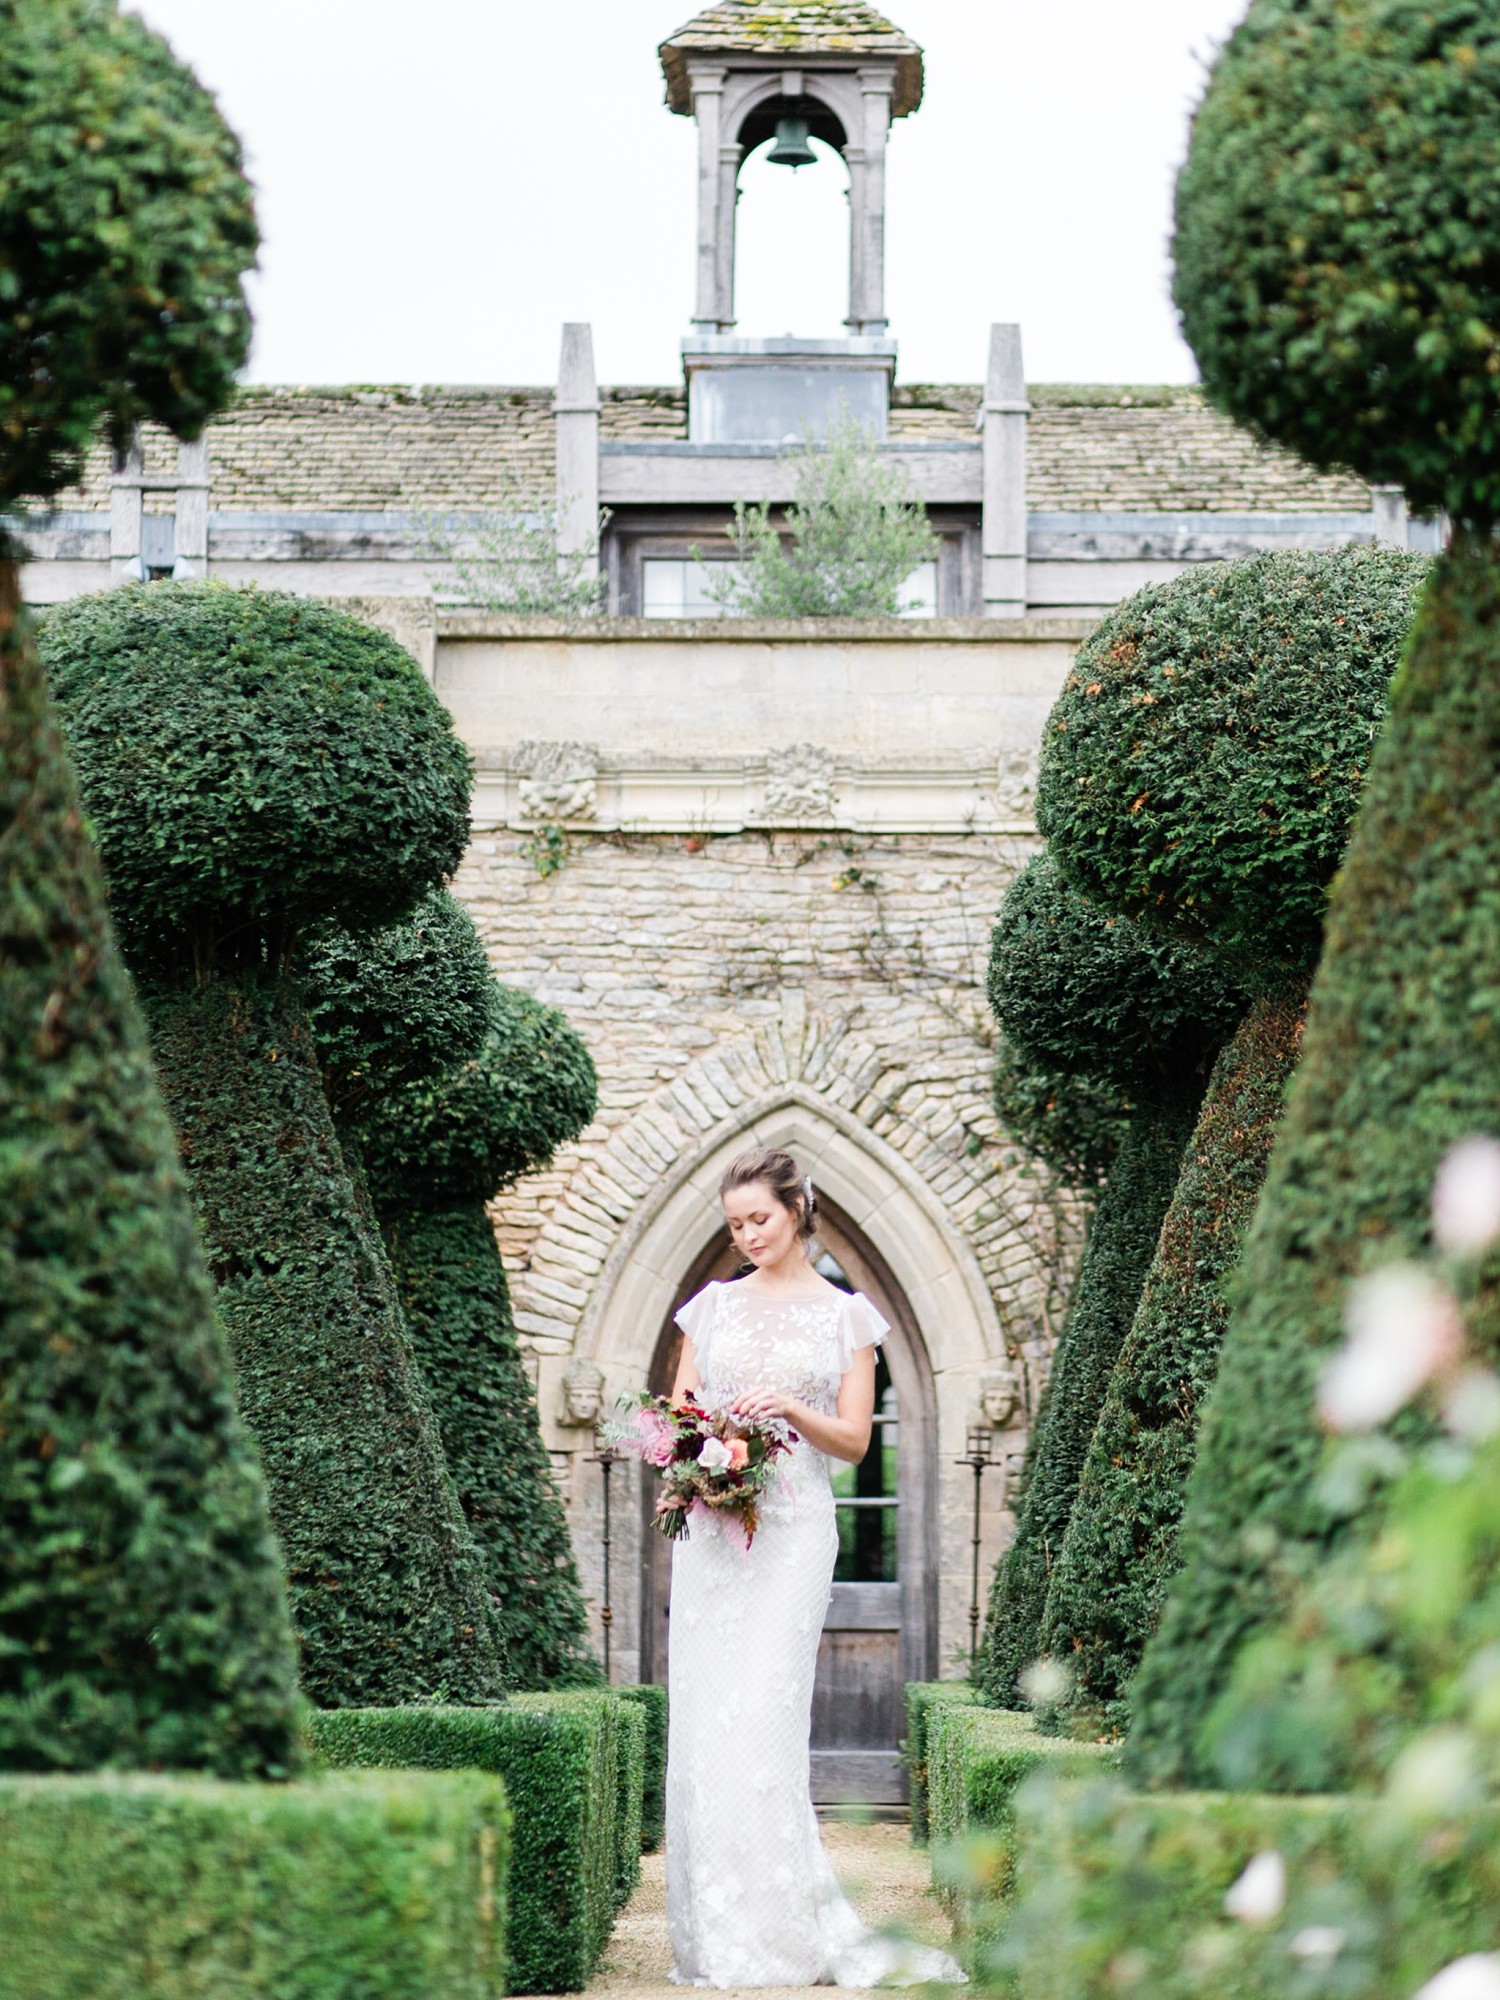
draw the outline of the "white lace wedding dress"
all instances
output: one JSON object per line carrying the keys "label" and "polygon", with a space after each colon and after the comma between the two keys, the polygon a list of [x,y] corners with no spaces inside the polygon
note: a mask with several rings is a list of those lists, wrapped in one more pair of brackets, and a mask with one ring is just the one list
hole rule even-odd
{"label": "white lace wedding dress", "polygon": [[[809,1738],[814,1669],[838,1545],[828,1457],[802,1441],[784,1460],[784,1488],[768,1495],[749,1551],[714,1521],[698,1521],[674,1548],[670,1621],[666,1857],[667,1909],[676,1982],[721,1988],[829,1985],[858,1988],[964,1978],[948,1954],[868,1931],[841,1891],[823,1847],[809,1790]],[[840,1293],[806,1303],[776,1303],[731,1282],[710,1284],[676,1316],[694,1347],[706,1407],[720,1406],[748,1389],[774,1388],[830,1416],[855,1349],[879,1342],[888,1326],[866,1298]]]}

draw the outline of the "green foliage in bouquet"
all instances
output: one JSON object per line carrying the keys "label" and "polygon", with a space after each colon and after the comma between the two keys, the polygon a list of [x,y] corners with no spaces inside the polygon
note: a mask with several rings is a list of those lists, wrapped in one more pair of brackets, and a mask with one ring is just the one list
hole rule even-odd
{"label": "green foliage in bouquet", "polygon": [[[1455,0],[1422,10],[1384,0],[1258,0],[1221,59],[1198,117],[1179,199],[1179,299],[1211,396],[1295,450],[1402,483],[1411,499],[1474,525],[1432,569],[1333,898],[1324,953],[1311,994],[1304,1053],[1253,1229],[1182,1527],[1183,1568],[1137,1682],[1133,1769],[1153,1782],[1198,1782],[1214,1768],[1202,1730],[1242,1644],[1280,1616],[1282,1586],[1350,1535],[1373,1532],[1378,1506],[1351,1523],[1320,1501],[1313,1380],[1337,1333],[1348,1279],[1424,1247],[1427,1188],[1438,1160],[1465,1133],[1500,1130],[1500,821],[1500,577],[1489,529],[1500,508],[1499,378],[1489,364],[1500,241],[1490,161],[1500,147],[1500,28],[1485,8]],[[1500,1343],[1495,1260],[1481,1280],[1472,1331],[1482,1354]]]}
{"label": "green foliage in bouquet", "polygon": [[1342,467],[1403,488],[1412,505],[1483,526],[1500,515],[1500,251],[1492,193],[1500,178],[1500,21],[1484,0],[1256,0],[1223,51],[1194,122],[1190,154],[1177,186],[1174,296],[1210,398],[1233,417],[1320,467]]}
{"label": "green foliage in bouquet", "polygon": [[1046,724],[1038,786],[1037,817],[1063,875],[1102,909],[1130,915],[1180,942],[1201,942],[1265,975],[1310,976],[1321,948],[1328,887],[1342,858],[1355,806],[1384,715],[1390,686],[1428,562],[1393,550],[1356,548],[1318,554],[1283,552],[1198,567],[1169,583],[1147,587],[1106,616],[1085,642]]}
{"label": "green foliage in bouquet", "polygon": [[145,418],[191,437],[227,402],[251,336],[241,276],[253,264],[259,238],[238,145],[210,97],[157,34],[109,0],[0,0],[0,397],[0,512],[26,497],[49,497],[76,479],[101,421],[118,449]]}
{"label": "green foliage in bouquet", "polygon": [[485,1203],[520,1174],[545,1163],[589,1122],[596,1106],[596,1075],[584,1044],[560,1013],[491,980],[487,1000],[487,1033],[478,1053],[434,1080],[382,1092],[372,1103],[356,1135],[419,1364],[428,1387],[461,1504],[474,1535],[504,1633],[510,1674],[521,1688],[589,1684],[597,1679],[568,1531],[515,1331],[506,1274]]}
{"label": "green foliage in bouquet", "polygon": [[1136,1308],[1210,1067],[1246,1003],[1241,989],[1196,951],[1154,937],[1126,918],[1106,917],[1066,885],[1050,855],[1034,859],[1008,892],[995,928],[989,972],[990,1000],[1004,1033],[1023,1060],[1046,1072],[1079,1074],[1112,1092],[1133,1111],[1091,1223],[1073,1295],[1023,1468],[1016,1537],[995,1572],[979,1676],[988,1702],[1000,1708],[1015,1705],[1021,1673],[1038,1657],[1047,1590],[1073,1508],[1081,1470],[1110,1375]]}
{"label": "green foliage in bouquet", "polygon": [[454,867],[466,830],[468,757],[413,663],[390,641],[327,605],[216,586],[160,584],[72,602],[50,615],[43,640],[151,1030],[236,1364],[242,1408],[261,1450],[286,1565],[307,1691],[321,1704],[494,1697],[504,1684],[498,1630],[470,1531],[457,1503],[377,1230],[357,1198],[332,1124],[294,961],[299,937],[321,919],[370,928],[396,919]]}
{"label": "green foliage in bouquet", "polygon": [[235,1406],[231,1369],[142,1023],[105,914],[103,883],[23,613],[0,580],[0,1299],[0,1543],[0,1765],[17,1770],[171,1766],[245,1777],[284,1775],[295,1764],[293,1641],[263,1486]]}

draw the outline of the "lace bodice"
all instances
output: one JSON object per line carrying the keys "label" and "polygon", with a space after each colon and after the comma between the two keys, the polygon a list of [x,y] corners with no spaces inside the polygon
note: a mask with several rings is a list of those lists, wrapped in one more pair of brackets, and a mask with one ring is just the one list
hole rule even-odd
{"label": "lace bodice", "polygon": [[749,1390],[774,1389],[826,1415],[835,1415],[842,1376],[852,1364],[855,1350],[881,1342],[890,1327],[867,1297],[837,1291],[812,1299],[784,1301],[751,1290],[744,1282],[719,1282],[708,1285],[679,1311],[675,1319],[693,1344],[705,1406],[717,1407]]}

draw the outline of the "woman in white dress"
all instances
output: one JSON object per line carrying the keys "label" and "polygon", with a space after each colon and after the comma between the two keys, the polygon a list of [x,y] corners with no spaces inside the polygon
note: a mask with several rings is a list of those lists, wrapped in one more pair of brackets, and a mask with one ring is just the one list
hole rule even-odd
{"label": "woman in white dress", "polygon": [[730,1235],[754,1270],[741,1280],[708,1285],[676,1315],[685,1337],[672,1394],[759,1420],[783,1418],[798,1434],[781,1487],[765,1496],[752,1546],[701,1516],[672,1552],[666,1852],[667,1907],[676,1981],[719,1988],[834,1985],[862,1987],[964,1977],[948,1954],[870,1933],[842,1894],[825,1853],[809,1793],[809,1743],[814,1672],[838,1544],[829,1460],[857,1463],[867,1450],[872,1426],[876,1346],[889,1328],[870,1301],[831,1285],[810,1263],[815,1205],[812,1188],[788,1153],[772,1150],[741,1155],[730,1167],[719,1190]]}

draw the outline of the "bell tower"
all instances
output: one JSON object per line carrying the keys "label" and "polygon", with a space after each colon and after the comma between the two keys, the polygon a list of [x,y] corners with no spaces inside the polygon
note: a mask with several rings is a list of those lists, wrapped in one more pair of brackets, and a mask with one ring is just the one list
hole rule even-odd
{"label": "bell tower", "polygon": [[[695,120],[699,139],[695,301],[692,334],[683,344],[691,440],[702,443],[776,442],[800,435],[804,424],[820,434],[841,403],[883,437],[896,349],[888,337],[884,294],[885,154],[891,123],[919,107],[924,82],[920,47],[862,0],[718,0],[660,45],[668,109]],[[841,154],[848,169],[850,224],[848,339],[823,341],[741,339],[734,335],[735,213],[740,170],[750,151],[774,137],[773,161],[795,167],[816,161],[807,141],[817,137]]]}

